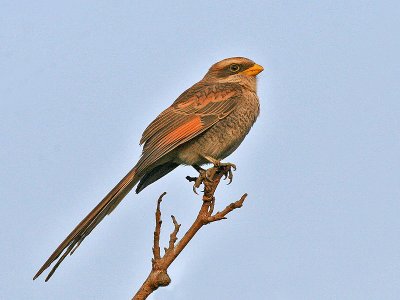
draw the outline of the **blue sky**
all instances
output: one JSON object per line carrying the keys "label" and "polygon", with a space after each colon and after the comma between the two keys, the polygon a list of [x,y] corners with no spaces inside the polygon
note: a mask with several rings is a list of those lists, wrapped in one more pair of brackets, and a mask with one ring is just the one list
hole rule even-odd
{"label": "blue sky", "polygon": [[171,285],[156,292],[151,299],[396,299],[400,293],[400,158],[400,84],[400,34],[399,1],[206,1],[199,2],[129,1],[1,1],[0,20],[0,87],[2,114],[0,125],[0,187],[2,216],[0,230],[0,299],[129,299],[149,273],[156,199],[164,191],[168,192],[162,205],[164,220],[163,243],[173,227],[167,216],[174,214],[185,230],[191,224],[201,204],[183,177],[196,174],[191,168],[182,167],[138,195],[132,193],[85,241],[72,257],[68,257],[47,284],[41,277],[33,283],[32,276],[60,242],[134,164],[140,155],[139,139],[144,128],[183,91],[201,78],[212,63],[227,57],[245,55],[265,67],[259,77],[260,117],[244,143],[229,159],[238,165],[233,184],[218,189],[218,208],[248,192],[249,196],[244,208],[232,213],[226,221],[208,226],[198,234],[170,268]]}

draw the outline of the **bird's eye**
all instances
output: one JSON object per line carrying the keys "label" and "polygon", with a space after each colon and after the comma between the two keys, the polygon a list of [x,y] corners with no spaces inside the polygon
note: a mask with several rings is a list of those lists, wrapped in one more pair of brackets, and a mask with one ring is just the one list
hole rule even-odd
{"label": "bird's eye", "polygon": [[229,66],[229,70],[232,72],[234,72],[234,73],[239,71],[240,70],[240,66],[237,64],[233,64]]}

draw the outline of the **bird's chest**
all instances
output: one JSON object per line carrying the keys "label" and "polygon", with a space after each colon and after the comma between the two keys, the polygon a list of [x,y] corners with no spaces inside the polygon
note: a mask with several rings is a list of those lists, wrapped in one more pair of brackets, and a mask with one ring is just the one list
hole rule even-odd
{"label": "bird's chest", "polygon": [[204,158],[204,156],[208,156],[220,160],[226,157],[236,150],[250,130],[256,119],[259,114],[259,103],[256,94],[248,92],[250,93],[245,94],[242,100],[234,111],[228,116],[215,124],[206,131],[182,147],[179,157],[182,163],[189,164],[203,164],[207,162]]}

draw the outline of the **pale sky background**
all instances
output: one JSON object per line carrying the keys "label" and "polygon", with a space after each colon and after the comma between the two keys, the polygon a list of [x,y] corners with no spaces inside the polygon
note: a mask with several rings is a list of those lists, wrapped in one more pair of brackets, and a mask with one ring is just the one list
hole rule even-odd
{"label": "pale sky background", "polygon": [[152,299],[399,299],[400,289],[400,18],[400,1],[217,1],[141,1],[0,1],[0,94],[2,113],[0,124],[0,192],[1,196],[0,251],[0,299],[130,299],[149,273],[156,199],[164,191],[169,192],[162,205],[164,221],[163,239],[164,245],[172,228],[169,215],[174,214],[185,231],[194,219],[201,202],[183,177],[196,174],[190,167],[182,167],[138,195],[132,193],[83,243],[73,256],[66,259],[49,282],[44,284],[44,275],[32,282],[33,275],[59,243],[135,163],[141,152],[138,142],[145,127],[184,90],[200,79],[214,62],[230,56],[247,56],[266,68],[259,76],[260,117],[244,143],[228,160],[239,165],[232,185],[219,187],[217,205],[220,209],[246,192],[250,194],[243,208],[232,213],[226,221],[208,226],[199,233],[170,268],[171,286],[157,290]]}

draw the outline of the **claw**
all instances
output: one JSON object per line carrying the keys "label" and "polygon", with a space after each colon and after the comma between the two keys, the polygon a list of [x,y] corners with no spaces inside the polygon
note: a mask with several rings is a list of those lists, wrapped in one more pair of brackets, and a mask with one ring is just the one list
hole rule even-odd
{"label": "claw", "polygon": [[195,184],[194,186],[193,184],[193,192],[198,195],[196,188]]}
{"label": "claw", "polygon": [[233,178],[233,175],[232,168],[234,172],[235,170],[236,172],[236,165],[232,163],[223,163],[219,162],[215,165],[220,168],[223,173],[224,177],[224,180],[229,179],[228,185],[232,182]]}
{"label": "claw", "polygon": [[197,188],[199,188],[205,178],[207,178],[207,171],[201,169],[200,171],[199,169],[199,176],[194,180],[195,182],[193,186],[193,192],[198,195]]}
{"label": "claw", "polygon": [[224,174],[224,180],[229,179],[229,182],[226,184],[231,184],[233,179],[233,174],[232,170],[235,171],[236,171],[236,165],[231,163],[223,163],[219,162],[218,165],[218,166]]}
{"label": "claw", "polygon": [[231,170],[228,171],[228,175],[229,183],[228,181],[227,185],[231,184],[231,183],[233,179],[233,174]]}

